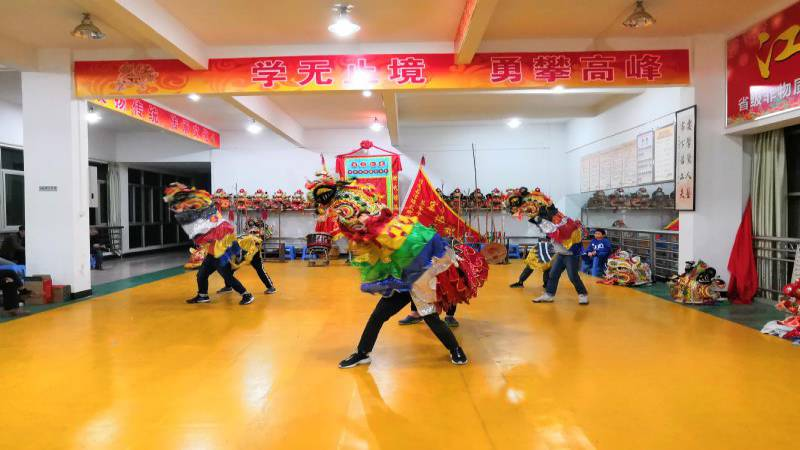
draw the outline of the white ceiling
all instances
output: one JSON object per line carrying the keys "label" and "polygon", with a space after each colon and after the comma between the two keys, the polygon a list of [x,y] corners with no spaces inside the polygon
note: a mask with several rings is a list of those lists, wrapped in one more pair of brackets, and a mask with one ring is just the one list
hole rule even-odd
{"label": "white ceiling", "polygon": [[507,91],[502,93],[486,92],[399,94],[399,114],[401,125],[420,126],[445,123],[458,124],[489,123],[516,117],[523,119],[563,119],[594,116],[616,104],[629,99],[644,91],[640,90],[573,92],[566,91],[560,94],[544,93],[540,91],[517,92]]}
{"label": "white ceiling", "polygon": [[338,92],[334,93],[307,93],[274,95],[269,98],[305,128],[353,128],[366,127],[377,117],[381,122],[385,122],[385,115],[380,94],[375,92],[371,98],[366,98],[359,92]]}
{"label": "white ceiling", "polygon": [[[334,14],[332,8],[335,0],[297,0],[275,1],[251,0],[157,0],[162,6],[182,21],[197,36],[208,45],[259,45],[329,43],[339,41],[328,32],[327,27],[333,20]],[[353,20],[363,28],[350,42],[399,42],[444,41],[452,40],[464,7],[465,0],[347,0],[355,7],[352,13]]]}
{"label": "white ceiling", "polygon": [[164,97],[151,98],[147,99],[179,114],[186,116],[199,123],[217,131],[224,130],[239,130],[244,129],[249,122],[248,117],[222,99],[210,96],[203,96],[198,103],[190,100],[185,96],[162,96]]}

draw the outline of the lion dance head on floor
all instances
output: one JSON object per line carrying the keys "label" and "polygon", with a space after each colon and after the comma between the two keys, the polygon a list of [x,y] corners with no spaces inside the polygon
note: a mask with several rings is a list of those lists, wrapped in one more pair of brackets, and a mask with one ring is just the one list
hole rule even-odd
{"label": "lion dance head on floor", "polygon": [[507,208],[512,215],[518,218],[527,217],[530,222],[536,225],[549,237],[555,242],[568,248],[581,242],[583,235],[583,228],[580,222],[572,219],[560,212],[550,197],[544,194],[538,187],[531,191],[523,187],[513,191],[508,197],[506,201]]}

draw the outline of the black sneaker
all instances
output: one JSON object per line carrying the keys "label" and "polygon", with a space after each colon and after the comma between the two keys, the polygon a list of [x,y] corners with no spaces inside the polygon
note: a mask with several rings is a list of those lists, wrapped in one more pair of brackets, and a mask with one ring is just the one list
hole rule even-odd
{"label": "black sneaker", "polygon": [[511,288],[522,288],[524,287],[523,283],[518,281],[510,285]]}
{"label": "black sneaker", "polygon": [[271,288],[266,289],[264,293],[267,294],[273,294],[277,292],[277,289],[275,287],[271,287]]}
{"label": "black sneaker", "polygon": [[192,304],[203,303],[208,303],[210,302],[210,298],[206,295],[199,294],[192,299],[186,300],[186,303]]}
{"label": "black sneaker", "polygon": [[467,363],[468,359],[463,350],[460,346],[451,351],[451,362],[456,365],[463,365]]}
{"label": "black sneaker", "polygon": [[232,287],[227,287],[227,286],[222,288],[217,291],[218,294],[231,292],[233,291]]}
{"label": "black sneaker", "polygon": [[356,352],[351,355],[347,358],[341,361],[338,366],[340,368],[351,368],[363,364],[370,364],[371,360],[368,354],[365,354],[360,352]]}
{"label": "black sneaker", "polygon": [[456,320],[454,316],[447,316],[447,314],[444,320],[445,324],[449,327],[454,328],[459,326],[459,322]]}
{"label": "black sneaker", "polygon": [[251,293],[246,293],[242,295],[242,300],[238,303],[241,305],[248,305],[254,302],[254,297]]}
{"label": "black sneaker", "polygon": [[400,325],[410,325],[419,323],[423,321],[422,317],[419,316],[409,315],[403,319],[399,320],[398,323]]}

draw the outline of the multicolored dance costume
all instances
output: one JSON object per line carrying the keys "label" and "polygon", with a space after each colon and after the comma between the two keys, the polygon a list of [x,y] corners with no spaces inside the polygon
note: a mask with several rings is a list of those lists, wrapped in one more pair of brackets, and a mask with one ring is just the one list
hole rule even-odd
{"label": "multicolored dance costume", "polygon": [[224,219],[222,214],[213,203],[212,196],[206,191],[188,187],[179,183],[172,183],[165,190],[163,198],[173,212],[176,220],[196,245],[204,250],[206,255],[197,272],[198,293],[194,298],[187,300],[187,303],[208,303],[208,278],[215,271],[219,272],[227,284],[242,296],[241,305],[251,304],[254,298],[233,275],[232,261],[241,256],[242,250],[237,239],[233,225]]}
{"label": "multicolored dance costume", "polygon": [[368,293],[381,294],[381,298],[366,325],[356,352],[339,364],[341,368],[370,363],[369,357],[383,323],[413,301],[428,326],[451,353],[451,361],[456,364],[465,364],[467,359],[453,334],[436,314],[457,303],[467,303],[483,284],[488,274],[488,267],[482,256],[469,247],[461,246],[452,247],[433,229],[420,224],[415,217],[396,216],[384,205],[380,203],[377,193],[371,186],[336,180],[322,173],[319,178],[306,186],[320,213],[335,212],[340,231],[349,239],[351,249],[354,254],[353,264],[361,273],[361,290]]}
{"label": "multicolored dance costume", "polygon": [[525,188],[521,188],[508,198],[508,206],[511,213],[519,217],[527,216],[530,222],[536,225],[550,240],[557,255],[551,263],[550,272],[544,295],[533,301],[537,303],[552,302],[556,293],[560,277],[565,269],[579,296],[579,304],[588,305],[587,291],[579,276],[580,260],[584,231],[580,222],[568,217],[557,209],[551,199],[537,188],[530,192]]}

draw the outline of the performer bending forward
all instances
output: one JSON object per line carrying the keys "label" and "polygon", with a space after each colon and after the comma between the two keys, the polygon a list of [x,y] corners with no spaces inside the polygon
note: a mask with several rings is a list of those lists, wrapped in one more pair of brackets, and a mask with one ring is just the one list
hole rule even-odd
{"label": "performer bending forward", "polygon": [[336,181],[323,172],[320,178],[306,185],[321,214],[327,209],[335,212],[340,230],[349,240],[354,257],[352,264],[361,270],[362,292],[380,294],[381,298],[367,322],[355,353],[339,363],[339,368],[348,368],[371,362],[370,356],[381,328],[385,322],[413,301],[426,324],[449,351],[452,364],[467,364],[467,357],[452,332],[437,314],[458,303],[465,303],[476,294],[488,275],[488,267],[482,256],[470,248],[462,246],[451,247],[435,230],[419,223],[416,217],[396,216],[384,205],[380,203],[377,193],[372,186],[345,181]]}
{"label": "performer bending forward", "polygon": [[230,286],[242,296],[240,305],[247,305],[253,302],[254,298],[233,275],[232,261],[242,256],[242,250],[237,241],[233,225],[224,220],[221,213],[213,206],[210,194],[206,191],[188,187],[179,183],[172,183],[165,190],[164,200],[175,214],[175,218],[189,237],[194,240],[195,244],[206,249],[206,256],[197,273],[198,294],[186,301],[191,304],[211,302],[208,295],[208,278],[216,271],[224,278],[226,286]]}

